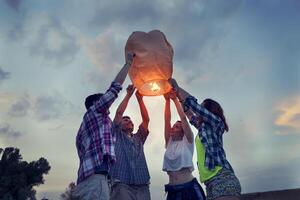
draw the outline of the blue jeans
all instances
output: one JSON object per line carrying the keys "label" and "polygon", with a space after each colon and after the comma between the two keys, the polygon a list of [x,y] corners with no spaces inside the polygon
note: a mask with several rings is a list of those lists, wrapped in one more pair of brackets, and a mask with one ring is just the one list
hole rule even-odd
{"label": "blue jeans", "polygon": [[206,198],[204,192],[202,188],[198,182],[196,178],[195,178],[191,181],[183,184],[175,185],[165,185],[165,192],[167,192],[167,200],[205,200]]}
{"label": "blue jeans", "polygon": [[72,195],[72,199],[77,200],[104,200],[109,200],[109,190],[107,176],[99,174],[93,174],[83,181],[78,184],[75,189]]}

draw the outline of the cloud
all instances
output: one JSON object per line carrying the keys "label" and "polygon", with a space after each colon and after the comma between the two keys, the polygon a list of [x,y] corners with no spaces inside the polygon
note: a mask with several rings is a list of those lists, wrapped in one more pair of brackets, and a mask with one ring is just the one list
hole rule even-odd
{"label": "cloud", "polygon": [[[169,38],[174,42],[175,52],[175,56],[177,60],[184,63],[195,64],[195,61],[201,58],[203,59],[207,56],[206,54],[213,51],[215,56],[219,43],[226,35],[227,30],[226,27],[228,19],[237,11],[241,3],[240,0],[225,1],[227,2],[217,1],[193,1],[188,4],[186,2],[182,1],[178,3],[172,12],[167,12],[163,22],[163,27],[167,26],[167,33],[173,36]],[[175,20],[176,22],[176,26],[171,22]]]}
{"label": "cloud", "polygon": [[25,32],[25,28],[23,26],[22,22],[23,21],[19,22],[13,25],[13,27],[8,31],[7,36],[10,41],[19,41],[23,39],[24,39],[26,33]]}
{"label": "cloud", "polygon": [[3,96],[3,98],[7,100],[3,102],[3,105],[9,105],[6,112],[8,116],[16,118],[21,117],[27,116],[29,118],[34,118],[40,121],[54,120],[68,115],[76,113],[77,111],[74,105],[69,101],[59,92],[55,92],[47,95],[42,95],[37,97],[27,94],[20,97],[12,97],[5,94],[0,93],[0,97]]}
{"label": "cloud", "polygon": [[112,73],[112,70],[115,70],[117,66],[120,66],[121,59],[125,61],[124,54],[124,47],[119,44],[123,42],[118,39],[118,34],[116,33],[112,30],[108,29],[108,30],[102,33],[101,33],[94,39],[83,38],[82,41],[82,45],[86,51],[92,62],[97,69],[101,73],[105,76],[109,73]]}
{"label": "cloud", "polygon": [[55,63],[57,67],[62,67],[65,65],[70,63],[74,58],[80,47],[80,46],[75,35],[72,31],[70,27],[68,27],[64,24],[58,19],[45,13],[40,13],[36,14],[31,14],[33,15],[26,14],[19,19],[11,22],[11,28],[8,30],[7,35],[8,39],[12,42],[19,42],[24,46],[29,48],[29,51],[31,55],[39,57]]}
{"label": "cloud", "polygon": [[10,77],[10,72],[8,72],[4,71],[0,66],[0,83],[4,80],[11,78]]}
{"label": "cloud", "polygon": [[37,98],[34,104],[33,109],[34,113],[36,117],[39,121],[43,121],[55,119],[59,118],[65,115],[71,113],[74,108],[72,104],[64,98],[61,94],[57,93],[53,95],[45,96],[41,96]]}
{"label": "cloud", "polygon": [[275,124],[280,127],[283,127],[295,129],[299,131],[300,133],[300,96],[298,96],[286,100],[279,105],[277,109],[280,113],[275,120]]}
{"label": "cloud", "polygon": [[[228,22],[241,5],[242,0],[232,0],[224,2],[220,1],[191,1],[187,3],[181,0],[170,2],[156,0],[150,3],[147,3],[135,0],[127,0],[115,5],[112,1],[103,1],[95,6],[95,15],[90,24],[93,27],[98,27],[101,33],[93,44],[98,48],[93,50],[90,45],[89,55],[93,51],[100,67],[100,59],[103,67],[106,58],[109,62],[114,62],[116,54],[111,57],[108,52],[118,53],[123,56],[123,50],[126,40],[133,31],[139,30],[148,32],[154,29],[159,29],[165,33],[170,43],[173,45],[175,53],[174,60],[177,67],[184,68],[186,73],[191,74],[187,79],[191,81],[198,76],[202,72],[201,63],[215,59],[219,44],[226,35],[228,30]],[[210,76],[209,72],[203,78]]]}
{"label": "cloud", "polygon": [[30,51],[32,55],[40,56],[48,60],[52,60],[57,62],[61,64],[67,64],[72,61],[75,55],[79,49],[79,45],[77,43],[76,37],[69,32],[61,23],[61,22],[54,18],[49,16],[45,16],[44,21],[37,29],[35,35],[35,39],[34,37],[30,46]]}
{"label": "cloud", "polygon": [[[142,2],[138,0],[127,0],[121,1],[116,4],[113,2],[108,0],[104,0],[100,4],[96,4],[95,15],[91,20],[90,24],[95,25],[100,25],[104,29],[112,25],[120,25],[123,27],[135,25],[139,25],[142,23],[146,24],[150,24],[154,23],[158,21],[161,15],[158,4],[151,2]],[[153,1],[156,2],[158,1]]]}
{"label": "cloud", "polygon": [[21,5],[21,0],[5,0],[6,4],[10,7],[16,11],[19,11],[20,3]]}
{"label": "cloud", "polygon": [[151,27],[160,29],[165,32],[168,38],[175,48],[175,53],[176,59],[191,63],[188,61],[198,59],[199,55],[206,46],[210,46],[211,48],[215,48],[220,40],[222,39],[225,33],[226,22],[231,15],[236,12],[241,2],[240,0],[233,0],[224,2],[216,1],[192,1],[188,3],[184,1],[176,1],[176,3],[168,3],[160,1],[152,2],[148,5],[143,2],[137,1],[131,1],[123,2],[125,5],[120,5],[112,10],[105,7],[105,5],[110,6],[112,4],[105,4],[98,9],[95,21],[105,27],[105,20],[106,18],[110,19],[107,26],[111,27],[114,25],[124,27],[125,31],[127,26],[134,30],[138,27],[145,29],[146,32]]}
{"label": "cloud", "polygon": [[9,111],[8,114],[9,115],[13,117],[22,117],[27,115],[30,108],[31,104],[28,99],[28,95],[26,96],[25,96],[21,98],[11,106]]}
{"label": "cloud", "polygon": [[21,132],[14,130],[9,124],[5,123],[4,124],[0,124],[0,136],[2,136],[8,138],[17,138],[21,136],[22,135]]}
{"label": "cloud", "polygon": [[[114,77],[123,65],[122,63],[125,63],[124,48],[124,42],[118,34],[111,29],[109,29],[104,32],[99,34],[96,38],[92,39],[88,38],[81,38],[81,44],[83,48],[87,54],[91,62],[93,67],[89,71],[86,77],[87,81],[93,83],[98,86],[104,83],[110,83]],[[108,84],[105,85],[108,86]]]}

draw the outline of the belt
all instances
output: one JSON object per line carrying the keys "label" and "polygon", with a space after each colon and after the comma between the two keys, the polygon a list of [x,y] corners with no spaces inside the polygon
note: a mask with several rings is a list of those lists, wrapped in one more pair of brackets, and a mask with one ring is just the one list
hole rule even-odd
{"label": "belt", "polygon": [[95,172],[95,174],[99,174],[103,175],[108,176],[108,172],[106,171],[99,171]]}

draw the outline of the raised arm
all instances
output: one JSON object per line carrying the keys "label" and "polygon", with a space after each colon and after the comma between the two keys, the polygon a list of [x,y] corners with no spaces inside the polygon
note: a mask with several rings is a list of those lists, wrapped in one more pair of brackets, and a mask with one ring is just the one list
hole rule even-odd
{"label": "raised arm", "polygon": [[164,114],[165,126],[164,132],[165,142],[165,147],[167,147],[168,142],[170,138],[171,126],[171,119],[170,102],[170,98],[169,94],[166,94],[164,95],[166,103],[165,104],[165,110]]}
{"label": "raised arm", "polygon": [[182,123],[182,127],[185,135],[189,143],[193,143],[193,139],[194,139],[193,133],[190,126],[185,114],[180,103],[176,97],[171,99],[173,100],[176,107],[178,113],[180,117]]}
{"label": "raised arm", "polygon": [[205,122],[210,123],[213,127],[218,126],[220,122],[222,122],[221,118],[214,114],[208,110],[203,106],[197,103],[197,99],[192,96],[186,91],[180,87],[178,85],[175,79],[170,79],[169,81],[174,89],[176,90],[177,94],[178,97],[183,104],[185,111],[189,109],[191,109],[192,112],[198,116],[196,117],[201,117]]}
{"label": "raised arm", "polygon": [[[191,109],[187,109],[185,112],[186,115],[189,120],[190,124],[192,125],[199,130],[201,127],[203,121],[201,117],[199,117],[192,112]],[[182,103],[181,106],[183,107]]]}
{"label": "raised arm", "polygon": [[191,96],[190,96],[185,100],[184,105],[185,107],[191,110],[195,113],[197,117],[199,117],[204,121],[210,124],[214,127],[217,127],[222,121],[222,119],[218,116],[208,110],[202,105],[197,103],[197,99]]}
{"label": "raised arm", "polygon": [[171,78],[170,80],[169,78],[169,81],[173,88],[176,92],[180,102],[184,102],[189,95],[190,97],[190,94],[186,91],[180,87],[178,85],[176,80]]}
{"label": "raised arm", "polygon": [[125,64],[119,72],[115,78],[114,81],[117,82],[122,85],[123,84],[128,73],[128,71],[133,62],[133,57],[134,59],[135,54],[131,52],[132,53],[128,53],[126,58],[126,62]]}
{"label": "raised arm", "polygon": [[127,107],[129,100],[131,97],[135,89],[133,85],[128,85],[127,89],[125,90],[127,90],[127,94],[126,95],[122,101],[119,105],[116,112],[115,117],[113,121],[116,125],[117,124],[121,123],[123,115]]}
{"label": "raised arm", "polygon": [[148,130],[149,121],[149,117],[148,112],[143,100],[143,95],[141,95],[137,90],[135,94],[139,105],[142,118],[142,124],[141,124],[145,130]]}
{"label": "raised arm", "polygon": [[[185,113],[188,119],[191,120],[193,120],[191,119],[195,116],[193,112],[189,109],[185,111]],[[183,107],[183,104],[180,105]]]}
{"label": "raised arm", "polygon": [[95,108],[96,112],[103,112],[109,109],[109,108],[116,98],[117,98],[118,94],[122,88],[122,84],[123,84],[126,77],[128,73],[128,71],[131,65],[132,65],[133,59],[135,55],[134,53],[128,53],[125,64],[119,72],[112,83],[110,87],[106,92],[106,93],[101,96],[99,100],[95,103]]}
{"label": "raised arm", "polygon": [[95,102],[94,105],[95,112],[102,113],[100,112],[104,112],[109,109],[111,105],[115,100],[118,96],[118,93],[122,90],[122,86],[117,82],[112,82],[110,87],[100,98],[100,99]]}

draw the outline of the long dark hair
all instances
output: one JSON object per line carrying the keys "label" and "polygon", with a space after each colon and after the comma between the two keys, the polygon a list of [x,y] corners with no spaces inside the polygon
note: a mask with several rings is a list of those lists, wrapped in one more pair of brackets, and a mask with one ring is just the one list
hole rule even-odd
{"label": "long dark hair", "polygon": [[229,131],[229,128],[227,124],[226,119],[224,115],[223,110],[219,103],[211,99],[205,99],[203,102],[203,106],[209,111],[221,118],[225,126],[226,133],[227,132]]}

